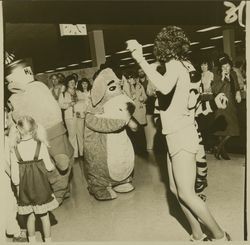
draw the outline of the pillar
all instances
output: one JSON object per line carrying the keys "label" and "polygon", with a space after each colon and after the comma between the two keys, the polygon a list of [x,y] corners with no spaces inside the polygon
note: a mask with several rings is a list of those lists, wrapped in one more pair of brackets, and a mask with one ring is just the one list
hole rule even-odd
{"label": "pillar", "polygon": [[105,51],[104,41],[103,32],[102,30],[95,30],[88,33],[89,39],[90,48],[92,61],[92,65],[95,67],[100,67],[100,65],[106,62]]}
{"label": "pillar", "polygon": [[226,29],[224,30],[223,31],[223,45],[224,53],[228,54],[230,58],[234,61],[235,59],[236,54],[235,53],[235,42],[234,44],[235,38],[235,33],[234,29]]}

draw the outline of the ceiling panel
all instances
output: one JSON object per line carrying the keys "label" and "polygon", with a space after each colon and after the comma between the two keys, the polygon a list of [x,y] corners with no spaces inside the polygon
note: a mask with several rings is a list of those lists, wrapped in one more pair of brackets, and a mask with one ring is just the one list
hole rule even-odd
{"label": "ceiling panel", "polygon": [[[129,39],[136,39],[143,44],[153,43],[154,37],[162,27],[171,24],[175,24],[183,27],[192,42],[199,42],[199,44],[191,47],[194,55],[199,56],[209,51],[201,51],[199,48],[214,45],[218,49],[222,50],[223,46],[223,40],[210,40],[211,37],[222,35],[222,29],[231,27],[235,29],[235,39],[244,41],[236,46],[244,46],[245,38],[245,33],[241,27],[237,24],[224,26],[223,21],[225,8],[222,3],[211,1],[173,1],[171,2],[153,1],[142,2],[138,1],[127,3],[121,0],[118,4],[113,1],[91,1],[20,1],[9,0],[4,2],[5,40],[5,49],[11,52],[15,52],[17,57],[32,57],[36,72],[41,72],[59,67],[68,65],[91,59],[90,49],[88,36],[80,37],[61,37],[59,33],[59,27],[58,23],[87,23],[87,31],[103,30],[106,54],[111,55],[126,48],[125,41]],[[222,28],[207,32],[201,33],[195,32],[201,28],[220,24]],[[129,52],[117,55],[119,59],[130,57]],[[145,53],[152,52],[152,46],[144,49]],[[122,59],[121,64],[125,64],[132,61]],[[84,65],[87,66],[91,65],[91,62]]]}

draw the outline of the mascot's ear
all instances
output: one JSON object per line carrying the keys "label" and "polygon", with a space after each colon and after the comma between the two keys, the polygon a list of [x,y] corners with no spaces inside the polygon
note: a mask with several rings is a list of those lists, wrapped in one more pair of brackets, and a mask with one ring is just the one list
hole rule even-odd
{"label": "mascot's ear", "polygon": [[106,92],[108,85],[109,82],[112,81],[119,82],[119,80],[111,68],[106,68],[99,73],[93,83],[93,86],[91,90],[91,97],[93,106],[96,106],[103,98]]}
{"label": "mascot's ear", "polygon": [[106,91],[107,85],[104,78],[102,74],[102,72],[100,72],[94,81],[93,84],[91,91],[91,98],[93,106],[95,106],[101,101],[104,96]]}

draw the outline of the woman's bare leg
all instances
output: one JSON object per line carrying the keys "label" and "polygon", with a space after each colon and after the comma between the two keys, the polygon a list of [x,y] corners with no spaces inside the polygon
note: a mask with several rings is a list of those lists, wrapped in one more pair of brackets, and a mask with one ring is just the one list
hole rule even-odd
{"label": "woman's bare leg", "polygon": [[206,205],[196,194],[194,189],[196,174],[196,165],[195,154],[182,150],[172,157],[172,170],[180,201],[184,203],[191,211],[195,215],[203,222],[212,233],[215,239],[219,239],[224,236],[224,232],[219,226],[211,214]]}
{"label": "woman's bare leg", "polygon": [[201,239],[203,234],[200,224],[197,219],[193,214],[179,199],[175,182],[173,175],[173,172],[171,160],[168,154],[167,157],[167,161],[169,180],[170,186],[170,190],[175,194],[186,217],[191,227],[192,233],[193,238],[197,240]]}

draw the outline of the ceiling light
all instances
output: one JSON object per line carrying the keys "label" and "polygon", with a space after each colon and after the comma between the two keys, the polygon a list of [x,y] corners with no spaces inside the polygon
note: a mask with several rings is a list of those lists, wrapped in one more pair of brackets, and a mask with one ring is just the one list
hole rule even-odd
{"label": "ceiling light", "polygon": [[121,50],[123,51],[116,52],[116,54],[120,54],[130,52],[129,50]]}
{"label": "ceiling light", "polygon": [[[120,54],[130,52],[130,51],[126,49],[127,50],[121,50],[123,51],[116,52],[116,54]],[[152,46],[155,44],[146,44],[141,46],[143,47],[143,48]]]}
{"label": "ceiling light", "polygon": [[56,70],[62,70],[66,68],[67,67],[58,67],[60,68],[56,68]]}
{"label": "ceiling light", "polygon": [[199,49],[201,50],[205,50],[215,48],[215,46],[209,46],[205,47]]}
{"label": "ceiling light", "polygon": [[53,71],[55,70],[49,70],[45,71],[45,73],[55,72]]}
{"label": "ceiling light", "polygon": [[234,43],[239,43],[243,41],[241,40],[238,40],[234,41]]}
{"label": "ceiling light", "polygon": [[201,42],[191,42],[190,45],[192,46],[200,43]]}
{"label": "ceiling light", "polygon": [[143,56],[149,56],[153,54],[151,53],[147,53],[143,54]]}
{"label": "ceiling light", "polygon": [[93,61],[91,60],[84,60],[86,61],[81,61],[81,63],[88,63]]}
{"label": "ceiling light", "polygon": [[222,39],[224,37],[222,36],[216,36],[209,39],[213,40]]}
{"label": "ceiling light", "polygon": [[125,67],[125,65],[120,65],[120,67]]}
{"label": "ceiling light", "polygon": [[38,73],[35,75],[41,75],[45,73],[43,73]]}
{"label": "ceiling light", "polygon": [[136,63],[134,62],[132,62],[127,65],[132,65]]}
{"label": "ceiling light", "polygon": [[128,57],[126,58],[120,59],[124,61],[126,60],[129,60],[134,59],[132,57]]}
{"label": "ceiling light", "polygon": [[210,27],[198,30],[195,32],[205,32],[210,31],[216,29],[221,28],[221,26],[213,26],[211,27]]}
{"label": "ceiling light", "polygon": [[154,44],[146,44],[141,46],[144,47],[142,48],[154,46]]}
{"label": "ceiling light", "polygon": [[104,57],[108,58],[112,56],[111,55],[107,55]]}
{"label": "ceiling light", "polygon": [[80,65],[78,64],[72,64],[68,65],[68,67],[72,67]]}

